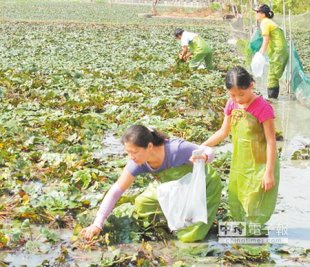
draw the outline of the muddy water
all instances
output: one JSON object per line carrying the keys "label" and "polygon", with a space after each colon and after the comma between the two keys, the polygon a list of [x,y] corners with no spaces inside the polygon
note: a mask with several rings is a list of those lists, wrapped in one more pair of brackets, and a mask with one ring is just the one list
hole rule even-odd
{"label": "muddy water", "polygon": [[[57,259],[61,254],[61,246],[67,247],[69,254],[66,260],[66,266],[88,266],[93,263],[99,263],[102,255],[102,251],[87,251],[87,252],[79,250],[70,250],[71,244],[70,239],[72,235],[72,230],[63,229],[57,230],[53,229],[52,231],[57,234],[57,235],[61,241],[55,245],[52,245],[48,243],[42,243],[37,246],[39,247],[29,248],[25,247],[19,250],[14,252],[0,252],[0,262],[2,260],[8,264],[8,266],[42,266],[44,261],[48,261],[52,265],[58,266],[57,263]],[[32,227],[32,231],[34,236],[38,236],[40,230],[39,227]]]}
{"label": "muddy water", "polygon": [[310,184],[310,160],[298,161],[290,160],[293,151],[299,148],[305,143],[310,143],[310,110],[295,101],[290,100],[283,96],[277,101],[273,105],[276,111],[276,125],[277,129],[282,131],[284,140],[278,144],[282,146],[281,165],[281,179],[279,189],[279,198],[275,214],[271,217],[270,224],[286,224],[288,231],[288,241],[289,245],[310,248],[310,196],[309,192]]}
{"label": "muddy water", "polygon": [[[287,230],[288,244],[289,247],[297,247],[310,248],[310,196],[309,192],[310,176],[310,161],[293,161],[290,159],[293,152],[306,142],[310,142],[310,110],[300,105],[297,101],[293,101],[282,95],[279,100],[272,103],[276,113],[276,128],[282,132],[284,140],[278,143],[278,147],[282,147],[281,162],[281,180],[279,188],[279,197],[275,213],[269,222],[269,225],[279,226],[283,227],[283,231]],[[166,246],[162,243],[150,243],[157,255],[165,256],[165,261],[169,263],[179,260],[199,266],[214,266],[218,257],[195,257],[187,251],[201,247],[202,250],[215,250],[220,254],[227,249],[230,249],[228,245],[217,244],[217,237],[214,235],[209,237],[206,242],[191,244],[184,244],[177,241],[171,242]],[[11,252],[0,252],[0,259],[10,263],[9,266],[20,266],[25,263],[28,266],[39,266],[45,259],[53,263],[60,254],[61,243],[70,249],[71,244],[70,239],[73,231],[67,230],[59,230],[57,233],[61,240],[61,242],[53,246],[46,244],[42,244],[41,248],[42,252],[33,253],[23,248],[19,251]],[[101,258],[114,252],[105,249],[102,251],[91,251],[73,250],[69,249],[69,257],[67,264],[82,266],[88,266],[91,264],[98,264]],[[103,142],[104,147],[102,151],[96,151],[98,156],[106,156],[110,154],[118,154],[123,153],[123,148],[118,139],[111,135],[107,135]],[[271,257],[277,264],[277,266],[297,266],[300,264],[295,262],[293,258],[283,258],[274,252],[276,245],[272,247]],[[120,245],[114,248],[132,254],[138,250],[141,244],[127,244],[125,245]],[[232,150],[231,144],[227,144],[219,148],[220,151]],[[278,237],[276,231],[270,233],[270,237]]]}
{"label": "muddy water", "polygon": [[102,141],[102,144],[103,148],[95,151],[93,153],[93,157],[96,158],[103,158],[109,155],[120,155],[125,153],[124,150],[124,148],[120,141],[120,138],[115,137],[112,133],[108,132],[104,137]]}

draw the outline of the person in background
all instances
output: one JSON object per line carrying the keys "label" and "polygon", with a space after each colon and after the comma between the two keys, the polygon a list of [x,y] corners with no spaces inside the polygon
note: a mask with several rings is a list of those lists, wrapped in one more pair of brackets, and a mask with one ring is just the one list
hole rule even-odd
{"label": "person in background", "polygon": [[[226,85],[230,97],[224,110],[225,115],[223,123],[220,129],[202,144],[211,148],[222,141],[231,133],[233,149],[228,188],[228,202],[232,216],[234,221],[250,223],[257,223],[263,225],[269,220],[274,211],[276,203],[279,181],[279,161],[277,156],[276,139],[274,120],[275,116],[272,106],[261,96],[256,95],[253,90],[255,82],[252,77],[244,68],[237,66],[230,70],[226,76]],[[200,156],[193,156],[191,160],[196,160]]]}
{"label": "person in background", "polygon": [[[186,174],[192,171],[192,162],[189,160],[193,151],[199,148],[198,145],[179,139],[168,139],[166,135],[154,129],[150,129],[142,125],[133,125],[127,129],[122,138],[125,149],[130,158],[117,181],[113,184],[111,188],[105,196],[94,221],[89,227],[83,229],[82,234],[88,241],[101,232],[105,222],[116,203],[125,190],[131,186],[138,175],[147,173],[151,173],[162,182],[166,182],[182,178]],[[206,167],[206,195],[208,218],[208,224],[198,222],[177,231],[177,237],[184,242],[191,242],[203,239],[206,235],[213,224],[218,208],[220,202],[222,185],[219,175],[208,164]],[[145,191],[135,199],[135,209],[139,218],[148,220],[150,222],[154,221],[155,217],[163,214],[158,203],[155,183],[151,183]],[[214,157],[213,150],[209,148],[205,150],[203,158],[207,163],[211,161]]]}
{"label": "person in background", "polygon": [[184,31],[183,29],[177,28],[174,33],[177,40],[180,40],[182,48],[181,52],[179,54],[179,59],[189,63],[189,67],[192,69],[212,69],[212,50],[210,47],[202,37],[195,33]]}
{"label": "person in background", "polygon": [[267,91],[269,98],[278,98],[279,92],[279,81],[285,69],[288,59],[288,49],[284,34],[282,29],[272,20],[274,13],[268,5],[262,4],[256,10],[256,18],[260,23],[260,27],[263,38],[263,42],[259,52],[263,55],[267,53],[269,60],[268,87]]}

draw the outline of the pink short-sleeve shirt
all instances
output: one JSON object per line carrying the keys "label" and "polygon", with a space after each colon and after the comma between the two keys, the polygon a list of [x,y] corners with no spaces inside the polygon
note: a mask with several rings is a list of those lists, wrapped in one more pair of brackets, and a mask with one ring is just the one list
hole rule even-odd
{"label": "pink short-sleeve shirt", "polygon": [[[262,123],[270,119],[274,119],[275,117],[274,111],[271,105],[261,96],[259,96],[244,110],[246,111],[255,117],[256,117],[259,122]],[[230,116],[233,109],[240,109],[240,108],[236,102],[235,102],[231,99],[229,99],[225,107],[224,112],[227,116]]]}

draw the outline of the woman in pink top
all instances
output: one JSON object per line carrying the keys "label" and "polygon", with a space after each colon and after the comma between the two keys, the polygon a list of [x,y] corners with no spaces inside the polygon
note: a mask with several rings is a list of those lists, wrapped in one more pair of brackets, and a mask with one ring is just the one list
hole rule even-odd
{"label": "woman in pink top", "polygon": [[224,140],[231,131],[233,146],[233,150],[228,190],[228,200],[232,216],[235,221],[264,224],[269,220],[274,211],[277,195],[279,180],[279,165],[276,148],[276,142],[274,122],[274,112],[271,106],[263,97],[259,96],[254,93],[254,81],[251,75],[243,68],[238,66],[228,72],[226,78],[226,84],[230,97],[225,108],[225,117],[221,128],[206,141],[202,144],[212,147]]}

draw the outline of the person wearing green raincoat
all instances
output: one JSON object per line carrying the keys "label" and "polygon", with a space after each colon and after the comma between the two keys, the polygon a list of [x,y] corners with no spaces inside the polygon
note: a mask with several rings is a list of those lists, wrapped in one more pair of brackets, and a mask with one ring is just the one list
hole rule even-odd
{"label": "person wearing green raincoat", "polygon": [[224,110],[225,115],[223,123],[220,129],[202,144],[211,147],[216,145],[226,138],[231,131],[233,147],[232,160],[231,164],[228,188],[228,202],[232,216],[234,221],[259,224],[263,226],[270,218],[274,211],[276,203],[279,181],[279,161],[277,156],[274,120],[275,116],[271,105],[261,96],[256,95],[253,90],[254,88],[254,80],[250,74],[243,68],[239,66],[232,69],[227,73],[226,80],[226,85],[230,97]]}
{"label": "person wearing green raincoat", "polygon": [[263,56],[267,52],[269,60],[268,87],[267,91],[269,98],[277,98],[279,94],[279,81],[284,71],[289,57],[287,43],[283,31],[272,19],[274,15],[273,11],[271,11],[268,5],[263,4],[256,9],[256,18],[260,23],[260,27],[261,33],[263,37],[263,41],[259,51]]}
{"label": "person wearing green raincoat", "polygon": [[179,59],[184,61],[189,62],[189,67],[192,69],[212,69],[212,50],[205,40],[197,34],[195,33],[184,31],[183,29],[177,28],[174,33],[175,37],[181,42],[182,50],[179,54]]}
{"label": "person wearing green raincoat", "polygon": [[[192,162],[189,160],[193,151],[201,147],[181,139],[169,139],[163,134],[154,129],[150,129],[141,125],[133,125],[127,129],[122,138],[125,149],[130,158],[121,175],[117,181],[112,186],[104,198],[93,223],[82,231],[82,235],[88,240],[99,234],[105,222],[119,198],[127,188],[129,188],[134,181],[136,176],[147,173],[152,173],[159,182],[166,182],[179,179],[190,172],[192,172]],[[206,198],[207,204],[208,224],[201,222],[195,223],[177,231],[177,237],[184,242],[191,242],[204,239],[213,223],[217,213],[220,200],[222,187],[220,178],[217,172],[207,163],[206,167]],[[163,215],[157,198],[156,187],[157,183],[150,183],[149,187],[140,195],[135,198],[135,211],[139,219],[149,222],[155,221],[156,216]],[[214,157],[213,150],[206,147],[203,157],[206,162],[210,162]]]}

